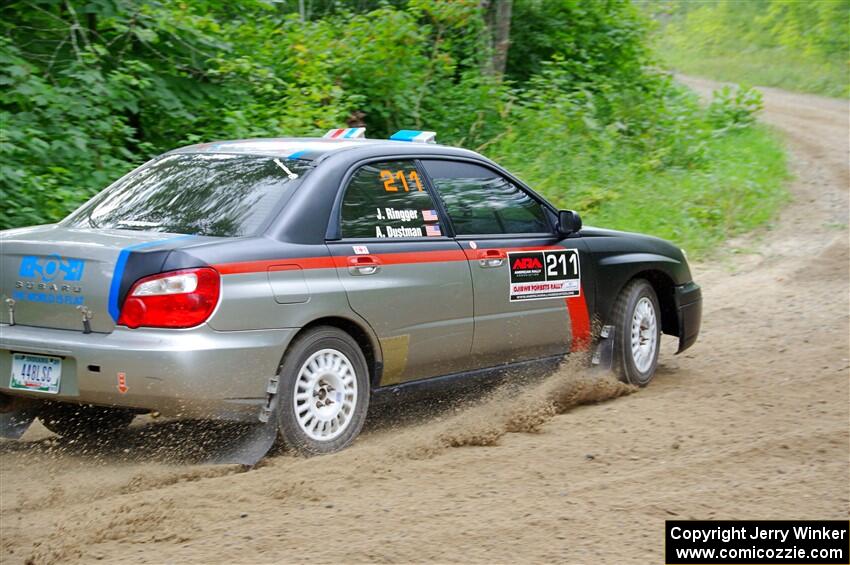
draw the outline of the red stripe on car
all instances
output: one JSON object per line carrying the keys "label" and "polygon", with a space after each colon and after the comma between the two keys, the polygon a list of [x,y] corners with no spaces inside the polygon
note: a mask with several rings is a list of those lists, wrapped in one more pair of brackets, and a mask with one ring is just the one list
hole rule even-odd
{"label": "red stripe on car", "polygon": [[[416,252],[376,253],[368,255],[374,258],[378,264],[394,265],[403,264],[411,264],[433,262],[438,262],[461,261],[467,259],[460,249],[453,250],[440,250]],[[336,256],[334,259],[338,267],[346,267],[349,265],[348,260],[350,256]],[[354,255],[354,257],[364,257],[364,255]]]}
{"label": "red stripe on car", "polygon": [[583,287],[581,287],[579,296],[565,298],[570,320],[572,338],[571,351],[585,350],[589,348],[591,340],[591,329],[590,318]]}
{"label": "red stripe on car", "polygon": [[[253,273],[266,271],[269,267],[285,264],[297,265],[304,269],[315,269],[341,267],[348,267],[348,258],[356,255],[286,258],[216,264],[211,266],[223,275]],[[468,249],[443,250],[368,254],[376,259],[379,264],[410,264],[432,262],[474,260],[480,259],[479,252],[485,250],[481,248],[476,250]],[[556,250],[565,248],[558,246],[534,246],[532,247],[516,247],[501,249],[505,252]]]}

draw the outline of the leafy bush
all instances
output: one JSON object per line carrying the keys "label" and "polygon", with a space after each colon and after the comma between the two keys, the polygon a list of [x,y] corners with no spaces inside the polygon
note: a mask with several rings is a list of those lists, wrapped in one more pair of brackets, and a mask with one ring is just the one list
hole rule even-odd
{"label": "leafy bush", "polygon": [[733,88],[725,85],[721,90],[714,92],[713,99],[708,108],[708,118],[712,126],[719,131],[725,131],[731,129],[740,129],[748,127],[754,123],[756,113],[763,108],[763,97],[759,91],[749,88]]}
{"label": "leafy bush", "polygon": [[0,226],[6,227],[33,224],[61,218],[99,187],[107,185],[116,172],[129,168],[135,157],[128,148],[136,142],[133,129],[129,126],[123,112],[127,103],[126,91],[129,86],[125,77],[113,72],[105,74],[84,64],[69,64],[57,77],[66,84],[55,84],[43,78],[36,67],[21,57],[19,50],[6,38],[0,36],[0,84],[5,89],[0,114],[0,196],[4,205],[0,210]]}

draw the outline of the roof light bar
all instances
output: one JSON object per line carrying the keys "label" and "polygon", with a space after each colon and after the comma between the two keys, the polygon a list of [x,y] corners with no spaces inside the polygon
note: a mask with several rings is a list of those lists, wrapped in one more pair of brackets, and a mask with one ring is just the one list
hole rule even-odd
{"label": "roof light bar", "polygon": [[328,139],[360,139],[365,138],[365,134],[366,128],[362,127],[357,128],[349,128],[331,129],[322,137]]}
{"label": "roof light bar", "polygon": [[432,131],[406,130],[399,130],[389,138],[392,140],[420,143],[436,143],[436,132]]}

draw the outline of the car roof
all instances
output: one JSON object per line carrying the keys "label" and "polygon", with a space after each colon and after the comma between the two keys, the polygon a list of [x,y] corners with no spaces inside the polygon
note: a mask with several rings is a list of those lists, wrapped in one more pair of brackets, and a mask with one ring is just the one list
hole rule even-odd
{"label": "car roof", "polygon": [[187,146],[171,151],[167,154],[186,153],[237,153],[279,157],[277,158],[317,161],[328,155],[354,149],[360,149],[378,156],[384,153],[391,154],[456,155],[481,157],[473,152],[463,149],[429,143],[416,143],[412,142],[380,139],[333,139],[304,137],[306,138],[260,138],[218,141]]}

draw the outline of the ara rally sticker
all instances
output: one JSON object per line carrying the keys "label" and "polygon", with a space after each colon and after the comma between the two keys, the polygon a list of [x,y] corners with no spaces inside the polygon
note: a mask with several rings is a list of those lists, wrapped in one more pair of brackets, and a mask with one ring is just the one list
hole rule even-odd
{"label": "ara rally sticker", "polygon": [[517,301],[580,296],[580,268],[578,251],[573,249],[550,251],[508,252],[508,258],[510,273],[510,282],[509,297],[510,301]]}

